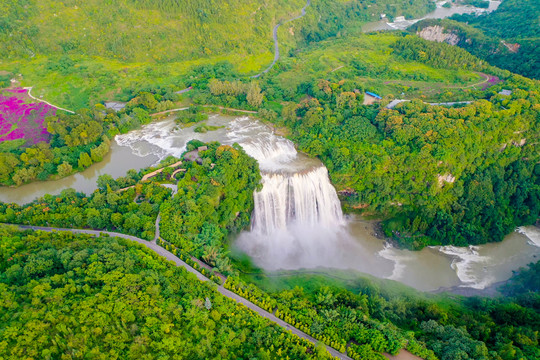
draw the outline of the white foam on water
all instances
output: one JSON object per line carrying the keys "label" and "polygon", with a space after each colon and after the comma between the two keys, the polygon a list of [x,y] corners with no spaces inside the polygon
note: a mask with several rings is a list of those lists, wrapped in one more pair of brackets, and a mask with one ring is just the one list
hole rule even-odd
{"label": "white foam on water", "polygon": [[274,134],[271,129],[259,121],[253,120],[248,117],[240,117],[231,122],[228,127],[227,136],[230,143],[238,143],[242,146],[246,153],[257,160],[262,171],[276,171],[284,168],[290,162],[297,158],[298,154],[293,143],[289,140]]}
{"label": "white foam on water", "polygon": [[316,268],[359,269],[365,265],[359,260],[359,255],[366,251],[352,237],[348,232],[337,194],[329,180],[327,169],[321,165],[314,168],[292,173],[263,173],[263,190],[254,193],[255,206],[252,221],[251,231],[242,233],[236,241],[236,246],[251,256],[258,265],[267,270]]}
{"label": "white foam on water", "polygon": [[[159,122],[155,122],[145,125],[140,129],[132,131],[126,134],[117,135],[115,139],[118,145],[130,147],[135,155],[142,157],[152,154],[157,156],[161,160],[170,155],[179,157],[185,150],[185,144],[181,147],[175,146],[173,135],[182,130],[176,129],[176,125],[172,119]],[[140,144],[144,142],[144,146]]]}
{"label": "white foam on water", "polygon": [[[456,273],[461,282],[463,287],[469,287],[477,289],[483,289],[495,281],[492,275],[491,277],[486,270],[490,257],[482,256],[478,253],[479,247],[470,245],[472,246],[466,247],[444,246],[438,247],[439,251],[454,258],[453,259],[451,266]],[[479,266],[483,267],[484,271],[478,271]]]}
{"label": "white foam on water", "polygon": [[386,277],[388,279],[395,280],[399,280],[403,278],[407,266],[407,262],[414,260],[414,256],[407,254],[407,250],[400,250],[395,248],[389,243],[385,243],[384,248],[378,252],[378,255],[385,259],[392,261],[394,264],[392,274]]}
{"label": "white foam on water", "polygon": [[193,139],[197,139],[205,142],[216,141],[226,145],[237,143],[243,147],[247,154],[256,159],[259,163],[261,170],[266,171],[278,171],[286,168],[297,158],[298,154],[293,143],[289,140],[275,135],[271,129],[259,121],[245,116],[229,121],[212,114],[206,122],[210,125],[217,125],[226,127],[205,133],[198,133],[194,131],[196,125],[186,128],[182,128],[176,125],[173,119],[151,123],[138,130],[131,131],[127,134],[117,135],[114,140],[121,146],[127,146],[131,148],[133,153],[142,157],[152,154],[157,156],[161,160],[170,155],[180,157],[185,150],[187,142]]}
{"label": "white foam on water", "polygon": [[521,234],[525,235],[528,239],[528,243],[533,246],[540,247],[540,230],[538,227],[534,226],[524,226],[518,228],[517,231]]}
{"label": "white foam on water", "polygon": [[387,23],[387,25],[394,29],[399,30],[404,30],[408,28],[410,26],[423,19],[411,19],[413,20],[408,20],[396,21],[392,23]]}

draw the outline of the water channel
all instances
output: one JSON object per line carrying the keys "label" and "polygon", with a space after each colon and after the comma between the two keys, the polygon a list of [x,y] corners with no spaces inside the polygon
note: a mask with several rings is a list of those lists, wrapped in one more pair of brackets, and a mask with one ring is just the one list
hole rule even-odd
{"label": "water channel", "polygon": [[48,193],[55,194],[68,187],[88,193],[96,189],[96,181],[99,175],[107,173],[115,177],[125,175],[129,169],[140,169],[153,164],[169,155],[180,156],[189,140],[216,141],[226,144],[240,143],[248,154],[259,161],[263,180],[263,190],[255,195],[255,207],[251,229],[239,235],[233,246],[249,255],[257,265],[267,270],[328,268],[350,270],[398,281],[424,291],[431,291],[444,287],[466,287],[482,289],[494,283],[508,279],[514,270],[536,260],[540,253],[540,230],[535,227],[524,227],[507,236],[503,242],[472,247],[434,247],[415,252],[393,248],[375,236],[374,222],[343,214],[336,192],[329,180],[326,168],[317,160],[297,152],[292,142],[273,133],[272,129],[257,120],[247,117],[231,117],[212,115],[205,123],[222,128],[204,134],[194,132],[194,127],[182,128],[177,126],[172,118],[152,123],[130,133],[116,137],[109,154],[101,163],[95,164],[84,172],[56,181],[34,183],[16,188],[0,188],[0,201],[24,203]]}

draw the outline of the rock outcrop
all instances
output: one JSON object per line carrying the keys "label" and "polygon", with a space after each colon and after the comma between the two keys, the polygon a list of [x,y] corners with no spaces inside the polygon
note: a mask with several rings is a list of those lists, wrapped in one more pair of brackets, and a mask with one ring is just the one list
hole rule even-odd
{"label": "rock outcrop", "polygon": [[439,25],[429,26],[424,28],[417,32],[417,34],[424,39],[431,41],[441,42],[445,42],[451,45],[456,45],[460,40],[457,34],[451,32],[446,34],[445,28]]}

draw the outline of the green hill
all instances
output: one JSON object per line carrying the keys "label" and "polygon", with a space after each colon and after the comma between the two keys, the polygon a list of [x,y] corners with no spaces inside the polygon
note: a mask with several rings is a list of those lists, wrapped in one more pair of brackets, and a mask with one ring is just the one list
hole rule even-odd
{"label": "green hill", "polygon": [[[268,56],[273,52],[272,27],[280,21],[299,15],[301,8],[307,4],[305,0],[281,0],[273,1],[231,0],[224,2],[208,0],[88,0],[83,2],[72,0],[59,1],[47,0],[5,0],[0,9],[0,59],[32,58],[41,55],[75,55],[96,56],[133,62],[168,62],[227,55],[233,53],[249,57]],[[391,0],[374,2],[367,5],[359,1],[315,0],[310,8],[309,29],[304,35],[322,37],[334,34],[329,27],[330,22],[342,29],[349,19],[365,21],[378,17],[379,12],[388,12],[398,14],[422,15],[433,5],[427,0],[417,0],[393,5]]]}
{"label": "green hill", "polygon": [[303,0],[286,1],[282,0],[268,2],[244,0],[232,0],[225,3],[218,3],[208,0],[161,0],[157,1],[139,0],[90,0],[82,2],[71,0],[61,1],[41,0],[7,0],[0,18],[0,57],[6,59],[30,58],[36,55],[81,55],[106,57],[126,61],[147,62],[181,61],[194,58],[238,52],[246,55],[263,53],[271,49],[271,26],[281,19],[296,13],[304,4]]}
{"label": "green hill", "polygon": [[[186,84],[177,78],[189,73],[194,66],[227,61],[241,74],[255,74],[269,65],[274,55],[272,28],[279,22],[298,16],[306,0],[249,1],[245,0],[230,0],[224,3],[207,0],[89,0],[84,2],[68,0],[62,2],[50,0],[5,0],[0,5],[0,70],[22,75],[20,86],[34,86],[34,94],[60,106],[75,110],[103,100],[123,99],[118,93],[124,89],[149,87],[158,84],[174,84],[177,90]],[[359,31],[361,23],[376,19],[381,12],[395,15],[420,16],[428,12],[434,5],[430,0],[416,0],[396,2],[392,0],[347,1],[337,0],[312,0],[305,17],[280,28],[279,37],[282,56],[299,44]]]}
{"label": "green hill", "polygon": [[421,32],[425,29],[433,31],[436,26],[442,27],[442,31],[435,31],[435,33],[442,33],[439,41],[446,36],[446,42],[450,41],[447,34],[452,34],[452,42],[493,65],[531,78],[540,79],[540,65],[538,60],[540,56],[540,2],[533,0],[505,0],[496,11],[478,16],[471,14],[455,15],[450,19],[429,19],[421,21],[407,29],[412,32]]}

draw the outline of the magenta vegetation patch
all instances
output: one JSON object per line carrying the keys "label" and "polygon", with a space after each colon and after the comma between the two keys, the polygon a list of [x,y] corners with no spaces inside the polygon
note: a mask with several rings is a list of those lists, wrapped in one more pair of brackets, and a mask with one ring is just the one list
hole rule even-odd
{"label": "magenta vegetation patch", "polygon": [[25,89],[10,89],[6,90],[0,90],[0,142],[10,140],[26,139],[26,145],[32,145],[42,141],[49,141],[49,134],[44,125],[45,117],[56,115],[56,109],[46,104],[32,102]]}
{"label": "magenta vegetation patch", "polygon": [[497,76],[489,75],[485,75],[488,76],[487,81],[482,87],[482,90],[484,90],[501,82],[501,81]]}

